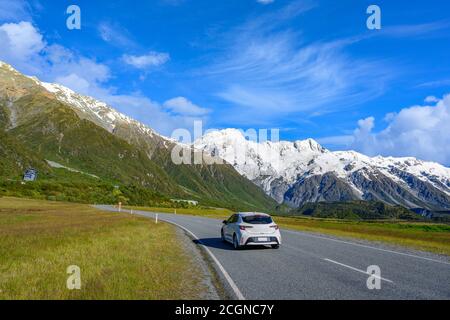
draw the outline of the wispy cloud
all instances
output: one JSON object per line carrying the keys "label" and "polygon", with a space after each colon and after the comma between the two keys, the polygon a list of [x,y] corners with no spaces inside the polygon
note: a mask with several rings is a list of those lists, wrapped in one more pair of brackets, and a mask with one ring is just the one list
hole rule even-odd
{"label": "wispy cloud", "polygon": [[124,62],[138,69],[146,69],[160,66],[164,64],[170,60],[170,56],[168,53],[164,53],[152,51],[147,54],[138,56],[139,55],[125,55],[121,58]]}
{"label": "wispy cloud", "polygon": [[203,116],[209,113],[210,111],[209,109],[201,107],[193,103],[184,97],[177,97],[166,101],[163,105],[168,111],[174,114],[182,115],[197,116]]}
{"label": "wispy cloud", "polygon": [[353,58],[346,53],[346,47],[354,41],[347,39],[325,42],[305,43],[300,34],[281,27],[285,21],[314,8],[314,3],[302,2],[295,2],[274,13],[257,18],[234,30],[233,36],[228,36],[227,49],[221,57],[203,70],[204,75],[216,82],[221,88],[216,95],[238,108],[240,112],[230,112],[231,115],[236,115],[236,121],[263,121],[270,122],[287,115],[307,114],[313,116],[341,110],[377,97],[384,92],[385,85],[394,74],[393,68],[385,61]]}
{"label": "wispy cloud", "polygon": [[233,30],[230,35],[242,32],[247,32],[253,30],[258,30],[261,32],[267,32],[275,29],[284,23],[290,20],[300,16],[305,13],[317,7],[318,5],[317,1],[313,0],[296,0],[289,3],[278,9],[252,18],[242,25]]}
{"label": "wispy cloud", "polygon": [[31,20],[31,5],[27,1],[21,0],[0,0],[0,21],[11,22],[15,22]]}
{"label": "wispy cloud", "polygon": [[129,33],[126,29],[114,23],[103,21],[98,26],[98,32],[100,36],[104,41],[116,46],[125,47],[136,47],[136,44]]}
{"label": "wispy cloud", "polygon": [[376,35],[394,37],[417,37],[432,34],[437,37],[437,31],[444,31],[450,29],[450,21],[444,20],[427,23],[404,25],[400,25],[386,26],[382,28],[380,32],[374,34]]}
{"label": "wispy cloud", "polygon": [[450,85],[450,78],[448,79],[443,79],[432,81],[422,83],[418,85],[417,84],[417,88],[422,88],[441,87],[449,87]]}
{"label": "wispy cloud", "polygon": [[262,4],[265,5],[269,4],[274,2],[276,0],[257,0],[257,2]]}

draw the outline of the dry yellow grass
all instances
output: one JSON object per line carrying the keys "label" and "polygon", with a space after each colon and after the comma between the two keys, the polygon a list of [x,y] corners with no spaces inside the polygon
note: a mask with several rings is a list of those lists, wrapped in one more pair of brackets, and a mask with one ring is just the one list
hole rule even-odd
{"label": "dry yellow grass", "polygon": [[[163,223],[157,225],[147,219],[109,212],[102,212],[88,206],[82,205],[0,197],[0,299],[199,299],[204,289],[200,276],[191,271],[196,269],[187,254],[179,247],[174,227]],[[66,270],[69,265],[78,265],[81,269],[82,290],[69,291],[66,284],[68,276]]]}

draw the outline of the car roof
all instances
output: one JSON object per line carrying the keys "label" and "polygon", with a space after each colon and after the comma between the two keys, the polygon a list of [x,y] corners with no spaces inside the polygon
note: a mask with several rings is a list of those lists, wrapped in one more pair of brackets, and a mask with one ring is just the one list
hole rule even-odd
{"label": "car roof", "polygon": [[270,215],[265,213],[255,212],[242,212],[238,213],[238,215],[245,216],[252,216],[257,215],[262,216],[266,216],[270,217]]}

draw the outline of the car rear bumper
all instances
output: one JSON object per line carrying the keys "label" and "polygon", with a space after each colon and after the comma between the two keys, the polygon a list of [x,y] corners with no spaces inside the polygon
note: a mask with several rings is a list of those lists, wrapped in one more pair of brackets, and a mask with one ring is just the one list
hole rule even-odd
{"label": "car rear bumper", "polygon": [[281,245],[281,237],[277,236],[269,235],[262,235],[258,236],[249,236],[241,240],[241,244],[247,246],[268,245]]}

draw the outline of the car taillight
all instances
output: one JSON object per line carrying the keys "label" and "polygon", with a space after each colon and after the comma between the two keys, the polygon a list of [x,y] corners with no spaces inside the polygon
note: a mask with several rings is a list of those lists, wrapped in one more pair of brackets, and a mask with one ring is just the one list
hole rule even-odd
{"label": "car taillight", "polygon": [[276,229],[274,230],[279,230],[279,226],[277,225],[274,225],[272,226],[269,227]]}
{"label": "car taillight", "polygon": [[245,231],[246,229],[250,229],[254,227],[248,226],[240,226],[240,228],[239,226],[240,230]]}

